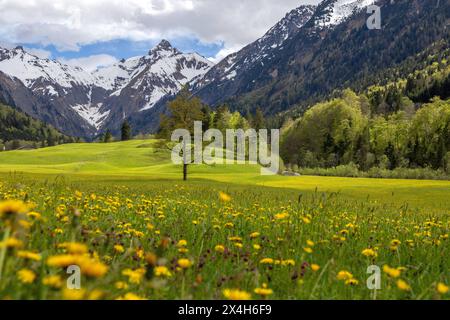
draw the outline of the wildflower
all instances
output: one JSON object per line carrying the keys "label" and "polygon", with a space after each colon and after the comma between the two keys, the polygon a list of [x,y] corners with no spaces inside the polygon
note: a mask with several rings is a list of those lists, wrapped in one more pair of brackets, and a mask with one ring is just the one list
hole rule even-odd
{"label": "wildflower", "polygon": [[115,245],[114,248],[115,252],[118,253],[123,253],[125,250],[123,246],[121,245]]}
{"label": "wildflower", "polygon": [[273,294],[273,290],[268,288],[267,284],[265,282],[262,286],[262,288],[257,288],[254,290],[255,294],[265,297]]}
{"label": "wildflower", "polygon": [[188,244],[186,240],[180,240],[177,245],[177,247],[182,248],[182,247],[186,247],[187,245]]}
{"label": "wildflower", "polygon": [[20,240],[13,237],[11,237],[1,242],[0,243],[0,248],[5,248],[3,247],[10,248],[20,248],[23,246],[23,242]]}
{"label": "wildflower", "polygon": [[352,279],[353,277],[353,276],[350,272],[343,270],[344,271],[340,271],[337,275],[337,279],[339,280],[343,280],[346,281]]}
{"label": "wildflower", "polygon": [[116,299],[119,300],[126,300],[135,301],[146,300],[146,299],[139,296],[133,293],[128,293]]}
{"label": "wildflower", "polygon": [[261,260],[260,259],[260,264],[273,264],[274,262],[275,261],[271,258],[265,258]]}
{"label": "wildflower", "polygon": [[401,270],[398,268],[391,268],[390,266],[386,265],[384,267],[383,265],[383,270],[389,277],[394,278],[398,278],[401,274]]}
{"label": "wildflower", "polygon": [[52,256],[47,259],[47,265],[51,267],[67,267],[71,265],[75,265],[77,261],[78,257],[73,255],[69,255],[65,254],[67,255],[60,255]]}
{"label": "wildflower", "polygon": [[242,291],[238,289],[225,289],[223,292],[224,297],[228,299],[229,300],[250,300],[251,298],[251,294],[245,291]]}
{"label": "wildflower", "polygon": [[231,201],[231,197],[227,194],[223,192],[219,192],[219,199],[223,202],[229,202]]}
{"label": "wildflower", "polygon": [[95,289],[90,292],[89,292],[87,296],[87,300],[89,300],[93,301],[102,299],[105,294],[103,291],[96,289]]}
{"label": "wildflower", "polygon": [[308,247],[305,247],[304,250],[305,252],[310,254],[313,253],[313,249]]}
{"label": "wildflower", "polygon": [[108,267],[104,264],[93,259],[84,259],[80,261],[79,260],[79,265],[83,274],[89,277],[99,278],[104,276],[107,272],[108,271]]}
{"label": "wildflower", "polygon": [[164,266],[158,266],[154,268],[154,272],[155,276],[160,277],[166,277],[168,278],[172,276],[172,274],[168,268]]}
{"label": "wildflower", "polygon": [[285,219],[289,217],[289,214],[286,212],[277,214],[274,216],[275,220],[281,220]]}
{"label": "wildflower", "polygon": [[359,284],[359,281],[353,278],[346,280],[345,283],[347,285],[354,286]]}
{"label": "wildflower", "polygon": [[315,272],[317,272],[320,268],[321,267],[317,264],[312,264],[311,266],[311,270]]}
{"label": "wildflower", "polygon": [[365,249],[361,252],[363,256],[375,258],[379,255],[378,254],[375,250],[368,248],[369,249]]}
{"label": "wildflower", "polygon": [[40,254],[28,251],[18,251],[17,253],[17,257],[30,260],[39,261],[41,260],[41,256]]}
{"label": "wildflower", "polygon": [[115,288],[121,290],[125,290],[129,288],[127,287],[129,287],[127,283],[123,281],[119,281],[115,283]]}
{"label": "wildflower", "polygon": [[62,295],[64,300],[83,300],[86,294],[86,290],[85,289],[81,289],[77,290],[65,288],[64,290],[63,288]]}
{"label": "wildflower", "polygon": [[303,222],[303,223],[308,224],[312,223],[311,222],[311,220],[307,217],[303,217],[301,218]]}
{"label": "wildflower", "polygon": [[192,262],[188,259],[179,259],[177,263],[179,267],[183,269],[187,269],[191,267],[192,266]]}
{"label": "wildflower", "polygon": [[222,245],[216,245],[215,247],[215,251],[219,253],[224,253],[225,249],[226,248]]}
{"label": "wildflower", "polygon": [[397,286],[400,290],[405,291],[410,291],[411,289],[411,288],[408,283],[403,280],[399,279],[397,282]]}
{"label": "wildflower", "polygon": [[295,261],[292,259],[288,259],[286,260],[282,260],[281,263],[282,266],[295,266]]}
{"label": "wildflower", "polygon": [[130,283],[136,284],[140,284],[146,272],[147,271],[143,268],[138,269],[134,270],[130,269],[126,269],[122,271],[122,275],[127,276],[128,278]]}
{"label": "wildflower", "polygon": [[250,234],[250,238],[253,239],[257,238],[261,235],[260,234],[259,232],[254,232]]}
{"label": "wildflower", "polygon": [[48,286],[57,289],[61,288],[63,285],[63,281],[61,277],[62,276],[56,275],[46,276],[42,281],[42,284],[46,286]]}
{"label": "wildflower", "polygon": [[449,289],[449,287],[443,283],[438,283],[436,288],[438,292],[438,293],[443,294],[444,294],[448,293]]}
{"label": "wildflower", "polygon": [[86,245],[82,243],[72,242],[67,242],[58,245],[59,248],[65,248],[68,253],[78,255],[84,254],[88,252],[88,249]]}
{"label": "wildflower", "polygon": [[24,202],[15,200],[8,200],[0,202],[0,218],[12,216],[12,215],[25,213],[29,210],[27,206]]}
{"label": "wildflower", "polygon": [[27,213],[27,217],[32,218],[36,220],[40,220],[41,218],[41,214],[33,211],[34,212],[31,212]]}
{"label": "wildflower", "polygon": [[34,282],[36,278],[36,274],[32,271],[28,269],[22,269],[17,272],[18,279],[23,283],[26,284],[30,284]]}
{"label": "wildflower", "polygon": [[253,247],[254,250],[259,251],[261,248],[262,247],[258,244],[254,244]]}
{"label": "wildflower", "polygon": [[307,245],[310,247],[314,247],[315,245],[315,243],[313,241],[309,240],[307,240]]}

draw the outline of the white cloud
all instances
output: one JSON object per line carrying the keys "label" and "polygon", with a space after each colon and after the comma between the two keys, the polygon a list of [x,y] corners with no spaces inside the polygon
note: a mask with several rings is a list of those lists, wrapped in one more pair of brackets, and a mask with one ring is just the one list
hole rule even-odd
{"label": "white cloud", "polygon": [[226,51],[232,48],[240,48],[261,36],[290,10],[304,3],[317,3],[319,0],[209,0],[75,0],[1,0],[0,5],[0,40],[15,43],[35,43],[43,45],[55,45],[58,50],[75,51],[82,45],[122,38],[134,40],[155,40],[165,37],[194,36],[206,43],[224,42]]}
{"label": "white cloud", "polygon": [[50,59],[52,55],[53,54],[49,51],[43,49],[31,48],[25,47],[24,49],[29,53],[42,59]]}
{"label": "white cloud", "polygon": [[72,59],[60,59],[61,62],[71,66],[75,66],[80,67],[86,71],[91,72],[101,67],[105,67],[113,64],[117,62],[116,58],[110,55],[104,54],[94,55],[87,57]]}

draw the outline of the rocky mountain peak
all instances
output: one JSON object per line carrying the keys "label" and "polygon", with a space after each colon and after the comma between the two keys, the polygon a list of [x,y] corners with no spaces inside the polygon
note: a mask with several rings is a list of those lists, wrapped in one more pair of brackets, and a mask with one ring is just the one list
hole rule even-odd
{"label": "rocky mountain peak", "polygon": [[168,56],[176,54],[181,54],[181,52],[177,49],[172,46],[170,42],[164,39],[163,39],[157,46],[149,51],[149,55],[154,57],[161,56]]}

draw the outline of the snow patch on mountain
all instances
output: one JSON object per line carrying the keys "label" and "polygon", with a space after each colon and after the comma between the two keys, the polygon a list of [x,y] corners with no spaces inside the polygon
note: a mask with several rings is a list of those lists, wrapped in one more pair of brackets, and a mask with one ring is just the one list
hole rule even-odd
{"label": "snow patch on mountain", "polygon": [[332,27],[338,25],[343,22],[354,13],[359,11],[375,3],[375,0],[335,0],[333,1],[329,1],[329,3],[324,9],[324,14],[318,18],[315,22],[317,27]]}
{"label": "snow patch on mountain", "polygon": [[0,71],[8,75],[18,79],[29,88],[32,87],[36,80],[40,79],[57,84],[62,87],[69,88],[73,87],[73,83],[84,86],[89,86],[95,84],[95,78],[89,73],[78,67],[71,67],[54,60],[46,59],[41,59],[24,51],[22,47],[18,47],[12,50],[4,49],[0,49]]}
{"label": "snow patch on mountain", "polygon": [[81,117],[98,130],[102,127],[101,126],[110,113],[112,111],[108,110],[103,112],[100,111],[103,105],[104,104],[100,103],[95,105],[90,104],[84,105],[78,105],[72,106],[73,110],[75,110]]}

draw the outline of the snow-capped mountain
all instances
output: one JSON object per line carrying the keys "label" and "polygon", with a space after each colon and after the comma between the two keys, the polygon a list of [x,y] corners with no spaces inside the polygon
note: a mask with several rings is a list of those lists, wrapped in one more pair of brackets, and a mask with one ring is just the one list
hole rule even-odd
{"label": "snow-capped mountain", "polygon": [[[375,0],[324,0],[316,6],[302,6],[290,12],[261,38],[240,51],[229,56],[215,66],[201,78],[196,78],[192,84],[193,92],[208,104],[216,105],[226,102],[234,104],[234,100],[240,96],[255,93],[259,96],[274,92],[277,88],[267,88],[265,93],[258,92],[260,88],[272,83],[279,83],[286,73],[292,72],[289,66],[294,61],[298,60],[306,63],[314,57],[312,52],[306,51],[317,49],[324,37],[339,25],[375,2]],[[288,98],[283,97],[284,101],[278,101],[279,106],[273,112],[279,111],[291,103]],[[256,106],[250,106],[246,102],[246,107],[254,108]],[[286,66],[286,70],[282,70],[281,66]],[[290,81],[297,76],[293,74]]]}
{"label": "snow-capped mountain", "polygon": [[[151,109],[163,97],[176,94],[182,87],[196,77],[203,75],[212,67],[213,63],[196,53],[183,53],[172,47],[168,41],[164,40],[146,55],[124,60],[114,65],[89,73],[78,67],[72,67],[53,60],[39,58],[26,52],[21,46],[11,50],[0,48],[0,98],[19,107],[32,115],[48,122],[64,132],[78,136],[91,137],[105,128],[118,126],[121,121],[133,113]],[[57,121],[49,112],[58,115]],[[80,130],[71,130],[78,126]],[[21,86],[21,90],[13,89]]]}
{"label": "snow-capped mountain", "polygon": [[[280,21],[274,26],[261,38],[236,53],[230,55],[220,62],[201,78],[195,78],[192,83],[193,91],[198,92],[207,87],[223,87],[230,88],[231,92],[236,87],[241,85],[248,80],[248,74],[253,72],[257,73],[258,68],[271,60],[282,47],[284,42],[295,36],[304,25],[308,22],[315,12],[315,6],[305,5],[291,11]],[[211,100],[206,101],[213,104],[217,101]],[[250,86],[251,82],[245,85]]]}
{"label": "snow-capped mountain", "polygon": [[[88,87],[94,85],[95,80],[92,75],[78,67],[71,67],[54,60],[45,59],[41,59],[24,51],[23,47],[19,46],[11,50],[0,48],[0,71],[17,78],[25,85],[29,88],[32,89],[41,82],[53,83],[65,88],[71,88],[74,84]],[[47,90],[50,95],[58,95],[54,88],[50,87]]]}

